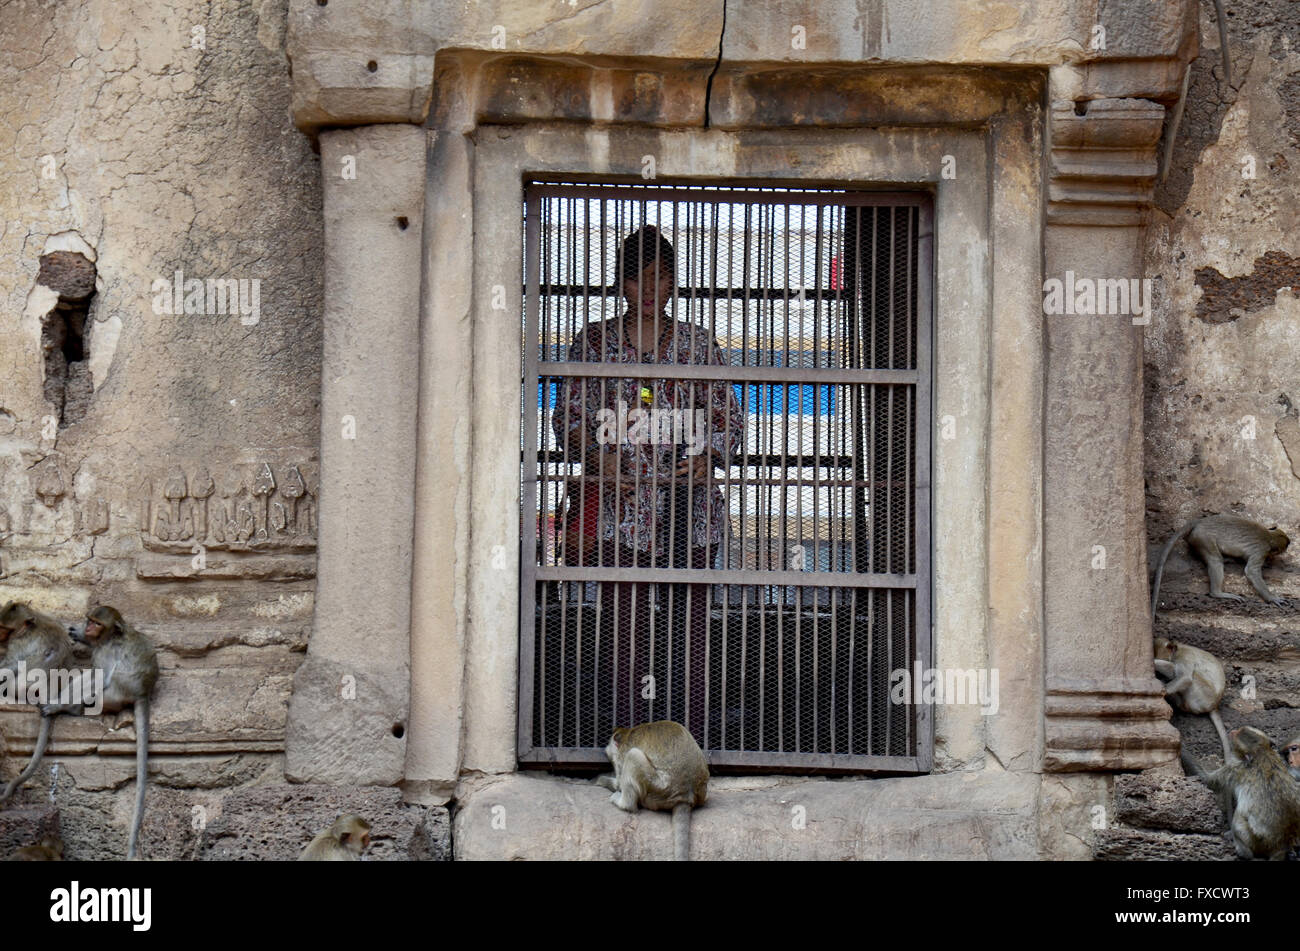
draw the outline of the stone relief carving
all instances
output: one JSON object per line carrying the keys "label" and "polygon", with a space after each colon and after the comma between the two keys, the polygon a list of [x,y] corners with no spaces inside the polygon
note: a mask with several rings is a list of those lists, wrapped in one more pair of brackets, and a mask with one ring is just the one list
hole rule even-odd
{"label": "stone relief carving", "polygon": [[138,488],[139,528],[146,550],[187,554],[196,543],[210,549],[238,552],[306,552],[316,548],[318,475],[314,464],[257,462],[232,464],[215,478],[205,465],[189,471],[178,465],[170,466],[160,484],[148,478]]}

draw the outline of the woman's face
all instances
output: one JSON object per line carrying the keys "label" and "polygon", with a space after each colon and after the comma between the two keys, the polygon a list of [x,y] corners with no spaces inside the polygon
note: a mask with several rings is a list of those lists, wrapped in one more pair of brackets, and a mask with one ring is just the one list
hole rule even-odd
{"label": "woman's face", "polygon": [[654,261],[643,270],[638,278],[624,278],[622,289],[629,311],[648,318],[664,311],[674,288],[674,280],[672,272],[667,266]]}

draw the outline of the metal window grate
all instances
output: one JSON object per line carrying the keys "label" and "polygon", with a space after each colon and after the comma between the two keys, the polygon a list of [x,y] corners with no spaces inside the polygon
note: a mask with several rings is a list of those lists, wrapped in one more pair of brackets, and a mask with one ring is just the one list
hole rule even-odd
{"label": "metal window grate", "polygon": [[[533,182],[525,187],[521,635],[518,759],[527,767],[601,763],[613,727],[666,718],[687,724],[715,767],[915,772],[930,768],[932,723],[928,707],[890,703],[890,672],[930,666],[930,268],[932,210],[928,196],[838,189]],[[618,254],[626,236],[652,224],[674,247],[676,266],[667,300],[657,301],[654,281],[636,277],[633,295],[666,311],[649,325],[641,361],[621,345],[625,309]],[[702,445],[707,437],[708,474],[680,477],[677,467]]]}

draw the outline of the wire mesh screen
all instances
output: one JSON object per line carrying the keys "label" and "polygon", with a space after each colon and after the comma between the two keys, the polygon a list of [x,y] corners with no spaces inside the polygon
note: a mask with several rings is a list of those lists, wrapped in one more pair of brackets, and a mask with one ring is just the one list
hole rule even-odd
{"label": "wire mesh screen", "polygon": [[522,574],[519,756],[526,766],[598,763],[614,727],[666,718],[687,725],[714,766],[912,772],[930,767],[929,709],[891,698],[891,675],[929,665],[929,298],[930,208],[927,196],[842,190],[534,182],[525,188]]}

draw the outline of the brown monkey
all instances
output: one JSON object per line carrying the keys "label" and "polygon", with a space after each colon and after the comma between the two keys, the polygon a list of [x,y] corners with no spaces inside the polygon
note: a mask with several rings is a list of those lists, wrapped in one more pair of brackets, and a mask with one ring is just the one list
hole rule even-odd
{"label": "brown monkey", "polygon": [[[9,602],[0,613],[0,644],[7,648],[0,667],[9,670],[15,678],[20,676],[21,665],[25,665],[25,671],[42,670],[48,672],[67,668],[72,655],[72,641],[61,623],[21,602]],[[39,767],[49,742],[52,724],[48,718],[42,717],[33,755],[28,765],[16,779],[7,785],[0,797],[0,804],[6,802],[20,785],[33,775]],[[38,693],[33,699],[42,702],[51,698]]]}
{"label": "brown monkey", "polygon": [[671,721],[656,721],[629,728],[619,727],[614,732],[605,751],[615,770],[614,776],[602,775],[596,780],[599,785],[614,791],[609,800],[621,809],[634,813],[640,807],[655,810],[671,810],[673,815],[674,858],[679,861],[689,860],[690,810],[704,804],[707,797],[708,767],[703,753],[693,737],[682,724]]}
{"label": "brown monkey", "polygon": [[1293,778],[1300,780],[1300,736],[1296,736],[1289,741],[1283,748],[1281,753]]}
{"label": "brown monkey", "polygon": [[23,663],[28,671],[37,669],[47,671],[65,668],[71,656],[73,646],[64,625],[52,618],[33,609],[27,604],[20,602],[9,602],[0,612],[0,645],[6,648],[1,668],[7,668],[17,675],[19,663]]}
{"label": "brown monkey", "polygon": [[1157,637],[1154,642],[1154,665],[1157,674],[1168,679],[1165,688],[1166,698],[1176,709],[1193,714],[1208,714],[1220,738],[1226,763],[1230,755],[1229,741],[1218,710],[1226,685],[1226,678],[1222,664],[1215,656],[1202,649]]}
{"label": "brown monkey", "polygon": [[370,845],[370,824],[355,813],[339,816],[332,825],[317,835],[299,857],[299,861],[358,861]]}
{"label": "brown monkey", "polygon": [[1227,817],[1237,854],[1241,858],[1265,857],[1274,860],[1284,860],[1290,848],[1300,843],[1300,790],[1266,734],[1252,726],[1230,731],[1231,748],[1229,761],[1212,773],[1206,773],[1185,750],[1182,756],[1183,764],[1214,790]]}
{"label": "brown monkey", "polygon": [[1268,603],[1284,606],[1285,600],[1272,594],[1263,580],[1261,569],[1267,559],[1286,550],[1289,544],[1289,537],[1275,526],[1267,529],[1250,520],[1230,515],[1211,515],[1188,523],[1170,538],[1158,556],[1152,595],[1152,620],[1154,624],[1163,567],[1175,543],[1185,537],[1190,548],[1195,551],[1206,564],[1209,577],[1211,597],[1244,601],[1242,596],[1221,590],[1224,575],[1223,558],[1227,556],[1245,561],[1245,575],[1259,596]]}
{"label": "brown monkey", "polygon": [[[89,702],[102,701],[102,713],[118,713],[131,704],[134,709],[134,725],[137,737],[137,793],[127,858],[134,859],[143,814],[148,771],[149,697],[159,673],[155,649],[146,637],[126,623],[119,612],[112,607],[101,605],[93,607],[83,624],[72,630],[73,637],[92,646],[91,667],[103,674],[102,693]],[[72,703],[64,702],[43,705],[42,712],[47,718],[59,713],[83,714],[86,703]],[[92,697],[95,688],[92,675],[83,678],[83,698]]]}
{"label": "brown monkey", "polygon": [[39,844],[27,846],[17,849],[10,857],[9,861],[62,861],[64,846],[62,839],[57,835],[50,835],[43,838]]}

